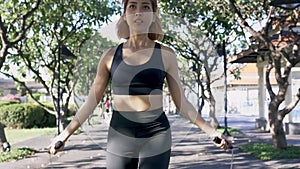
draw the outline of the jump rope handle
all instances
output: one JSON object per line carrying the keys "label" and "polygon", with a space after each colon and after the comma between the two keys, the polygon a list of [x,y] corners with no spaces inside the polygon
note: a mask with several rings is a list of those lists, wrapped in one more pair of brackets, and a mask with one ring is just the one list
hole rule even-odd
{"label": "jump rope handle", "polygon": [[[57,150],[57,149],[61,148],[64,144],[65,143],[61,141],[57,141],[55,144],[54,148]],[[50,154],[50,150],[48,150],[49,155]]]}
{"label": "jump rope handle", "polygon": [[[215,138],[214,136],[213,142],[217,143],[215,144],[220,144],[222,140],[221,138],[220,140],[220,138],[216,136]],[[231,145],[227,148],[232,149],[234,147]]]}
{"label": "jump rope handle", "polygon": [[53,148],[57,149],[59,149],[65,144],[61,141],[58,141],[55,143],[55,147]]}

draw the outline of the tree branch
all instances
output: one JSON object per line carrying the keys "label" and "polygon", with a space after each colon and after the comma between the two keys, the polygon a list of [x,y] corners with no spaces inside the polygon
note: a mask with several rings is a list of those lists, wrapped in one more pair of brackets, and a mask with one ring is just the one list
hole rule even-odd
{"label": "tree branch", "polygon": [[8,44],[8,40],[6,34],[7,36],[7,31],[6,27],[5,27],[3,22],[2,19],[1,14],[0,17],[0,36],[2,43],[2,45],[7,45]]}
{"label": "tree branch", "polygon": [[266,87],[270,95],[271,100],[273,100],[275,97],[275,93],[273,91],[270,80],[270,73],[273,67],[272,63],[269,63],[266,70],[266,76],[265,74],[266,83]]}
{"label": "tree branch", "polygon": [[[242,15],[238,9],[237,5],[235,0],[229,0],[229,1],[231,8],[232,12],[236,14],[238,24],[244,29],[248,31],[255,37],[262,41],[268,48],[271,52],[272,54],[276,53],[275,48],[272,44],[269,39],[263,36],[263,34],[257,32],[250,26],[249,25],[246,21],[246,19],[244,19]],[[271,16],[272,13],[274,13],[274,8],[272,7],[271,6],[270,11],[268,16]],[[268,25],[268,23],[266,27],[270,26]],[[265,36],[267,36],[266,34]]]}
{"label": "tree branch", "polygon": [[18,83],[26,89],[26,92],[27,90],[33,100],[38,104],[45,110],[52,114],[54,114],[54,111],[47,108],[47,106],[42,103],[35,98],[32,93],[30,89],[26,84],[25,82],[19,80],[19,79],[12,75],[1,71],[0,73],[1,73],[6,76],[11,78],[16,82]]}
{"label": "tree branch", "polygon": [[18,52],[21,57],[23,60],[25,64],[36,76],[38,80],[45,88],[48,93],[49,93],[49,88],[46,83],[40,75],[39,69],[34,69],[32,65],[32,62],[29,57],[26,57],[21,49],[19,49]]}
{"label": "tree branch", "polygon": [[29,23],[27,27],[26,24],[26,22],[29,17],[37,10],[41,2],[41,0],[38,0],[34,7],[25,14],[22,17],[22,22],[21,31],[15,39],[10,42],[12,46],[16,44],[23,39],[24,39],[26,33],[29,28],[33,25],[34,21],[34,20]]}
{"label": "tree branch", "polygon": [[283,109],[279,111],[279,115],[283,118],[282,119],[294,109],[299,102],[300,100],[300,88],[298,88],[298,91],[294,100],[294,101],[289,104]]}

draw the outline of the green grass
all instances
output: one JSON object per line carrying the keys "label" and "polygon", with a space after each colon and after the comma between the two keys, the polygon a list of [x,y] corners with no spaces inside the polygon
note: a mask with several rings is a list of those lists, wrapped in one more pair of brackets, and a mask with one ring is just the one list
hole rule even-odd
{"label": "green grass", "polygon": [[[19,142],[24,141],[28,139],[44,135],[55,135],[57,131],[57,128],[34,128],[32,129],[5,129],[5,133],[8,141],[11,145],[12,144]],[[27,156],[33,155],[35,153],[34,149],[28,148],[16,148],[12,147],[11,151],[7,153],[1,152],[0,153],[0,162],[9,161],[26,157]],[[79,129],[73,134],[79,134],[83,132],[83,131]]]}
{"label": "green grass", "polygon": [[246,152],[250,154],[259,159],[264,160],[284,159],[300,159],[300,155],[299,157],[300,151],[300,147],[296,146],[291,146],[290,144],[286,150],[274,150],[272,144],[260,143],[253,143],[255,144],[251,144],[245,145],[240,147],[242,151]]}
{"label": "green grass", "polygon": [[8,141],[11,145],[12,144],[26,140],[32,138],[44,135],[55,135],[56,133],[56,128],[35,128],[31,129],[5,129],[5,133]]}
{"label": "green grass", "polygon": [[29,156],[35,153],[36,152],[32,149],[28,148],[12,148],[10,152],[6,153],[2,152],[0,152],[0,162],[2,162],[14,160],[26,157],[27,156]]}
{"label": "green grass", "polygon": [[[6,127],[5,132],[5,134],[9,143],[12,144],[19,142],[24,141],[28,139],[44,135],[55,135],[56,131],[56,128],[43,128],[23,129],[7,129]],[[16,148],[12,147],[10,152],[6,153],[4,152],[0,152],[0,162],[9,161],[23,158],[34,154],[35,153],[34,149],[28,148]]]}
{"label": "green grass", "polygon": [[[237,129],[228,127],[227,130],[230,134],[237,134],[241,133],[241,131]],[[220,132],[223,133],[225,129],[223,128],[225,127],[221,127],[216,130]]]}
{"label": "green grass", "polygon": [[84,132],[82,129],[78,128],[74,133],[74,135],[76,135],[80,134]]}

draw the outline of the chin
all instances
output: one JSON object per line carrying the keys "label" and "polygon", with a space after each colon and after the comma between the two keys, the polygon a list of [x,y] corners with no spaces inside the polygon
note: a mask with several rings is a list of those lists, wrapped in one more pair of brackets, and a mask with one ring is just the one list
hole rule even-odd
{"label": "chin", "polygon": [[150,32],[147,30],[141,30],[135,29],[133,34],[131,35],[138,35],[147,34]]}

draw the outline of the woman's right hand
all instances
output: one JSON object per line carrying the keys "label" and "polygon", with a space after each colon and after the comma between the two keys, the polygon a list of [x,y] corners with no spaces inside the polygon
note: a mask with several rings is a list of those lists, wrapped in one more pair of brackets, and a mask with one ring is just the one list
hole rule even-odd
{"label": "woman's right hand", "polygon": [[58,152],[63,151],[64,147],[64,144],[66,144],[62,141],[55,139],[54,139],[51,144],[47,147],[49,153],[54,155]]}

